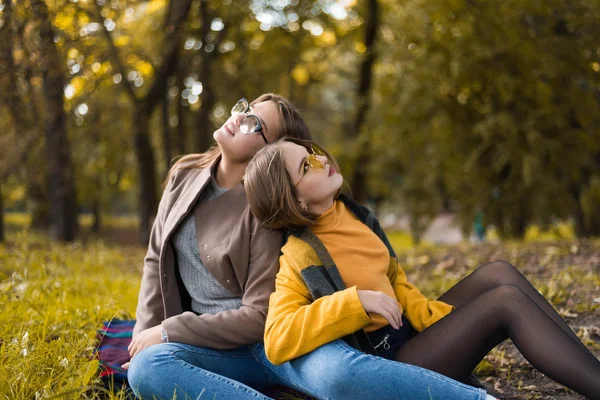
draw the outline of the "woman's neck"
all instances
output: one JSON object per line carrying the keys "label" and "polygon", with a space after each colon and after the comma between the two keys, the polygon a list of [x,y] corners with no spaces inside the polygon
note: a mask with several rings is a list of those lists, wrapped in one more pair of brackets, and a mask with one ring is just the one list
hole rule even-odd
{"label": "woman's neck", "polygon": [[247,165],[247,162],[240,163],[232,161],[222,155],[221,160],[220,160],[215,173],[215,178],[217,185],[225,189],[229,189],[240,183],[241,181]]}
{"label": "woman's neck", "polygon": [[332,197],[327,199],[320,203],[311,205],[309,211],[312,213],[320,216],[332,207],[334,203],[334,198]]}

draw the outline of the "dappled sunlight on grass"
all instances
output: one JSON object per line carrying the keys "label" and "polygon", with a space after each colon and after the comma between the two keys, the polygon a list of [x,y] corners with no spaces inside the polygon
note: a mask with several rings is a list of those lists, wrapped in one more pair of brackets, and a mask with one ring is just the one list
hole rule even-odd
{"label": "dappled sunlight on grass", "polygon": [[398,230],[386,232],[386,234],[391,244],[395,251],[398,253],[414,250],[416,247],[421,248],[426,248],[434,245],[427,241],[422,241],[417,245],[410,234],[406,232]]}
{"label": "dappled sunlight on grass", "polygon": [[96,329],[101,328],[101,322],[113,318],[133,318],[141,274],[141,265],[144,253],[142,248],[131,248],[127,250],[106,247],[101,243],[59,245],[37,240],[22,232],[0,248],[0,375],[10,378],[0,380],[0,398],[39,398],[69,392],[73,398],[79,398],[88,385],[97,384],[97,363],[93,358]]}
{"label": "dappled sunlight on grass", "polygon": [[[109,228],[136,228],[138,224],[138,218],[134,215],[102,215],[102,226]],[[4,215],[6,225],[20,230],[21,229],[29,227],[31,224],[31,214],[22,212],[9,212]],[[93,223],[93,215],[89,214],[80,214],[78,220],[81,227],[86,228],[90,228]]]}

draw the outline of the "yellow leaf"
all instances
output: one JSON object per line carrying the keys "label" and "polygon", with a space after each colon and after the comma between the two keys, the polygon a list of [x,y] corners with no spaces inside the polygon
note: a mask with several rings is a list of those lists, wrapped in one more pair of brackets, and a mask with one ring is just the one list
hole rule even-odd
{"label": "yellow leaf", "polygon": [[83,77],[79,76],[78,76],[71,79],[70,84],[74,87],[75,91],[75,95],[81,92],[85,85],[85,80]]}
{"label": "yellow leaf", "polygon": [[156,0],[149,2],[145,11],[145,12],[149,14],[154,13],[158,11],[162,11],[164,9],[166,5],[166,1],[164,0]]}
{"label": "yellow leaf", "polygon": [[292,78],[300,85],[302,86],[308,83],[310,76],[308,70],[304,67],[299,65],[295,67],[291,73]]}
{"label": "yellow leaf", "polygon": [[112,66],[110,62],[103,62],[101,66],[101,73],[106,74],[111,73],[112,71]]}
{"label": "yellow leaf", "polygon": [[135,62],[135,69],[140,72],[143,76],[152,76],[153,72],[153,69],[151,64],[147,62],[142,60],[139,60]]}
{"label": "yellow leaf", "polygon": [[354,47],[356,52],[361,54],[366,52],[366,46],[364,43],[360,42],[356,42]]}
{"label": "yellow leaf", "polygon": [[82,13],[78,13],[77,17],[79,26],[83,26],[91,22],[87,14],[80,12]]}
{"label": "yellow leaf", "polygon": [[122,47],[128,45],[130,41],[130,37],[124,35],[119,37],[114,41],[115,46],[118,47]]}
{"label": "yellow leaf", "polygon": [[123,177],[119,182],[119,190],[123,192],[125,192],[129,190],[134,186],[134,182],[128,177]]}
{"label": "yellow leaf", "polygon": [[80,368],[80,373],[82,378],[81,382],[82,386],[87,386],[90,381],[98,372],[99,360],[95,359],[90,361],[83,365],[81,369]]}
{"label": "yellow leaf", "polygon": [[24,199],[26,195],[26,191],[25,186],[17,186],[17,187],[10,191],[9,190],[8,199],[11,203],[12,202],[20,201]]}
{"label": "yellow leaf", "polygon": [[315,38],[315,42],[319,45],[325,47],[333,46],[337,43],[337,39],[335,34],[333,32],[329,31],[325,31],[323,34]]}
{"label": "yellow leaf", "polygon": [[79,55],[79,51],[75,48],[70,48],[67,54],[69,58],[74,59]]}
{"label": "yellow leaf", "polygon": [[72,10],[67,10],[65,11],[57,14],[56,18],[54,19],[54,23],[56,27],[60,30],[65,31],[72,27],[73,21],[73,14],[70,12],[68,12]]}

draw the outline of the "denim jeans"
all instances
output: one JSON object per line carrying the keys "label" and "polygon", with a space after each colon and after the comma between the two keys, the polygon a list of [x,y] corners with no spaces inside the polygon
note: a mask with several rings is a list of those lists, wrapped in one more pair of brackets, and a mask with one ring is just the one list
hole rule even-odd
{"label": "denim jeans", "polygon": [[154,398],[171,399],[176,392],[178,399],[270,399],[258,391],[271,386],[284,385],[321,399],[345,400],[354,399],[440,399],[473,400],[486,398],[485,391],[461,383],[437,373],[415,366],[361,353],[340,339],[320,347],[306,355],[280,365],[271,364],[266,357],[262,343],[231,350],[217,350],[176,343],[168,343],[151,346],[138,353],[131,363],[128,373],[129,382],[136,396],[140,398]]}

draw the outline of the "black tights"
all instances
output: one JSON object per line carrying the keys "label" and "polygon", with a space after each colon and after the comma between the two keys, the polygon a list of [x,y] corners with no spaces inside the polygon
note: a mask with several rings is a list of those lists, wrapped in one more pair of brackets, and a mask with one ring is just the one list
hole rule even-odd
{"label": "black tights", "polygon": [[600,400],[600,362],[586,347],[553,308],[517,269],[508,262],[499,261],[485,264],[458,283],[438,299],[456,307],[451,313],[412,338],[397,351],[396,360],[420,366],[459,380],[465,379],[490,350],[509,337],[518,349],[532,365],[547,376],[593,400]]}

